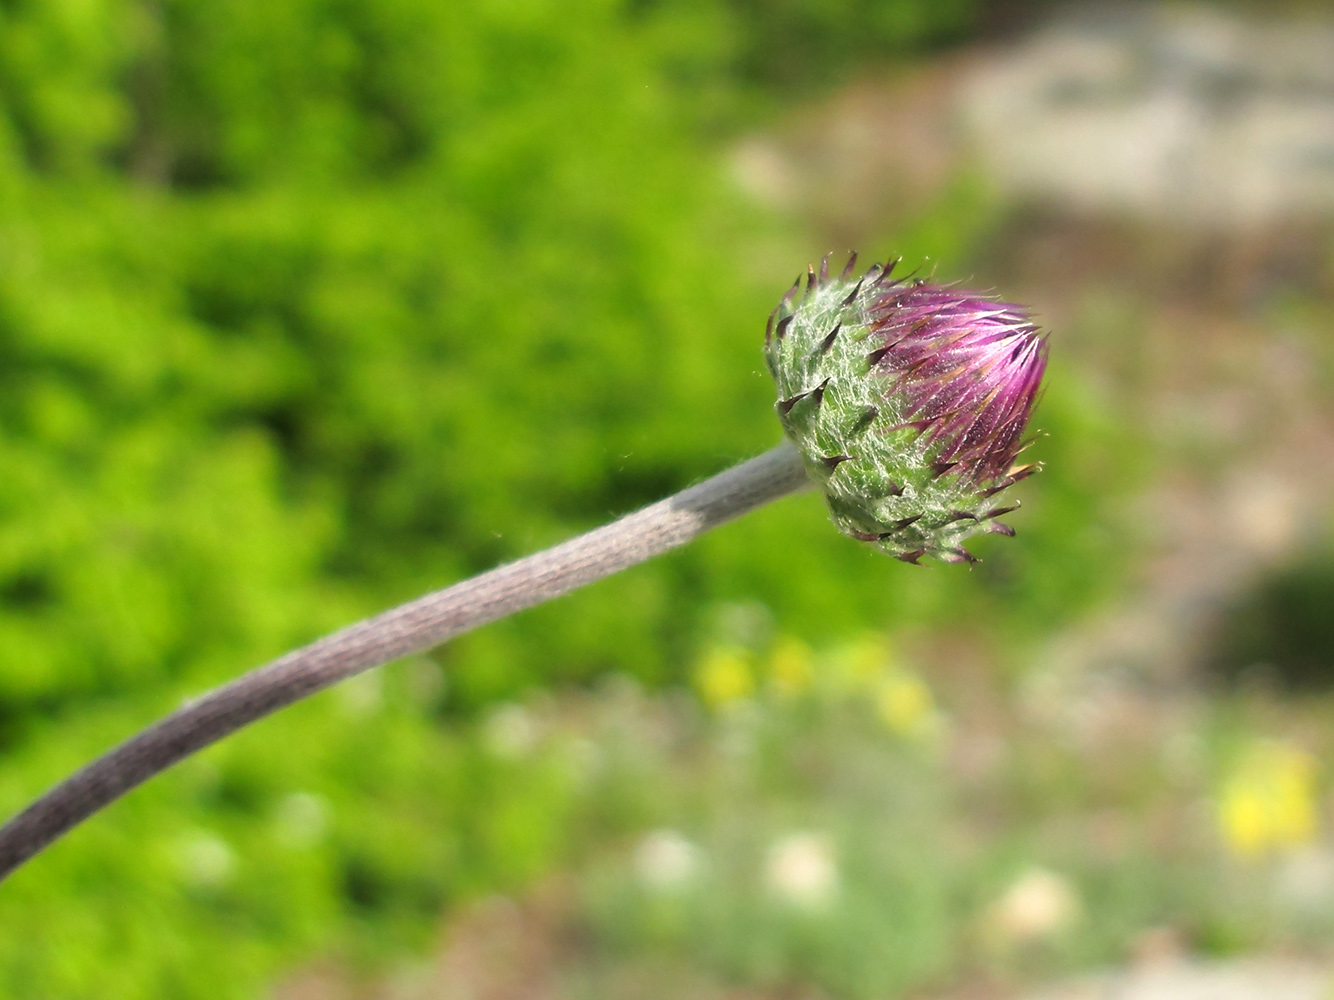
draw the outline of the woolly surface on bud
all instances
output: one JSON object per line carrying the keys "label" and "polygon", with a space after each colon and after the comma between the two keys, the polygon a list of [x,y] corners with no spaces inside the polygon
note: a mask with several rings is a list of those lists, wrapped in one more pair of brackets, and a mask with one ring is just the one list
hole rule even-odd
{"label": "woolly surface on bud", "polygon": [[1038,468],[1015,464],[1046,365],[1047,342],[1021,307],[994,301],[978,294],[917,280],[892,279],[894,263],[872,266],[860,280],[852,280],[855,253],[838,277],[828,276],[828,257],[802,281],[800,277],[770,317],[765,344],[766,359],[778,389],[777,412],[787,435],[798,446],[811,477],[823,488],[834,522],[845,533],[914,564],[926,553],[951,563],[976,561],[961,542],[978,533],[1014,534],[996,518],[1018,506],[1000,506],[996,495]]}

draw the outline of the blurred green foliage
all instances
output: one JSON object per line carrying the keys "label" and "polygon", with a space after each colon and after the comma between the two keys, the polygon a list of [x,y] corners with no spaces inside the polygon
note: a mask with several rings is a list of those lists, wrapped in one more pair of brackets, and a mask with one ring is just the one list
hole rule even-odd
{"label": "blurred green foliage", "polygon": [[[764,217],[734,193],[718,161],[728,136],[772,111],[782,87],[831,75],[841,54],[885,56],[963,32],[976,4],[846,0],[842,5],[515,0],[463,5],[408,1],[4,0],[0,8],[0,813],[12,811],[77,765],[192,694],[351,619],[568,536],[770,447],[778,433],[757,347],[764,315],[811,250],[794,223]],[[1102,588],[1112,548],[1100,520],[1116,498],[1104,489],[1124,458],[1112,415],[1065,382],[1058,362],[1041,422],[1054,434],[1039,450],[1059,470],[1033,488],[1021,544],[991,547],[978,573],[910,572],[836,536],[813,496],[784,502],[666,559],[390,671],[383,683],[332,693],[263,724],[153,783],[39,859],[0,890],[0,994],[21,997],[246,997],[283,967],[322,950],[365,955],[422,941],[445,903],[533,877],[573,848],[575,796],[563,765],[516,767],[478,750],[467,721],[480,707],[530,687],[625,671],[657,684],[681,678],[717,601],[759,600],[792,632],[819,639],[864,627],[958,619],[1008,635],[1031,635],[1083,605]],[[880,250],[963,261],[993,217],[986,196],[962,182]]]}
{"label": "blurred green foliage", "polygon": [[1282,566],[1258,582],[1250,591],[1233,601],[1219,634],[1213,638],[1208,656],[1209,666],[1225,681],[1243,686],[1274,687],[1291,691],[1327,690],[1330,685],[1329,665],[1334,645],[1334,622],[1328,612],[1334,601],[1334,554],[1328,542],[1314,544],[1298,563]]}

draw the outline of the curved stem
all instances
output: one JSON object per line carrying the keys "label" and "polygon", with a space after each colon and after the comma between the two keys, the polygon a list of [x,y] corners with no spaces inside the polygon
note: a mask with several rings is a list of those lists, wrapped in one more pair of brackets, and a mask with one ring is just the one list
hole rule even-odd
{"label": "curved stem", "polygon": [[785,444],[646,508],[556,546],[427,595],[357,623],[284,656],[194,700],[73,774],[0,828],[0,880],[73,827],[162,770],[248,724],[350,676],[398,658],[427,649],[480,626],[557,597],[688,542],[712,528],[808,484],[797,450]]}

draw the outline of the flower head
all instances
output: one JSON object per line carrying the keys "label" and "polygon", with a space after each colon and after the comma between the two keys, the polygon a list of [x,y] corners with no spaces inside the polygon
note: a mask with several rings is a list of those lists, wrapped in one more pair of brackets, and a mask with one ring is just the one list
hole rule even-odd
{"label": "flower head", "polygon": [[1034,868],[1016,878],[986,912],[986,930],[993,944],[1004,947],[1036,942],[1055,937],[1076,922],[1080,916],[1081,901],[1074,885],[1059,874],[1040,868]]}
{"label": "flower head", "polygon": [[1218,803],[1220,824],[1226,845],[1240,858],[1254,858],[1273,852],[1305,846],[1317,837],[1319,820],[1316,762],[1311,755],[1292,745],[1277,741],[1259,741],[1252,745],[1225,781]]}
{"label": "flower head", "polygon": [[764,876],[771,891],[781,899],[800,908],[814,910],[822,908],[830,902],[838,889],[839,877],[838,862],[832,845],[827,837],[814,833],[796,833],[779,839],[770,847]]}
{"label": "flower head", "polygon": [[875,265],[854,284],[855,253],[839,276],[830,279],[827,260],[809,270],[802,299],[800,277],[775,310],[766,333],[766,358],[778,388],[777,412],[789,437],[799,446],[812,477],[823,487],[835,522],[846,535],[876,544],[910,563],[929,553],[952,563],[975,560],[959,543],[977,532],[1014,533],[995,519],[1015,506],[997,506],[992,497],[1038,468],[1016,463],[1046,365],[1047,342],[1022,308],[959,289],[891,276],[895,264]]}
{"label": "flower head", "polygon": [[701,865],[701,852],[697,846],[677,831],[668,829],[661,829],[646,834],[640,842],[635,852],[634,867],[639,880],[647,887],[661,891],[680,888],[696,874]]}

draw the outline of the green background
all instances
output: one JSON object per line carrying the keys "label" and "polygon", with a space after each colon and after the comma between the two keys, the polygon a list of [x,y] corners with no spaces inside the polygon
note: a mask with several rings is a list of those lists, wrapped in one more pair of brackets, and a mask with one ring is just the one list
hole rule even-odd
{"label": "green background", "polygon": [[[840,2],[301,0],[4,0],[0,23],[0,812],[10,813],[78,764],[196,693],[343,623],[585,530],[772,446],[779,434],[759,349],[765,316],[799,269],[833,246],[810,220],[763,212],[737,193],[723,161],[733,141],[869,63],[913,59],[976,31],[980,5],[970,0],[844,0]],[[33,862],[0,889],[0,995],[18,997],[249,997],[294,965],[323,953],[370,965],[424,944],[445,907],[525,883],[594,839],[560,760],[513,766],[479,750],[474,722],[488,706],[541,686],[564,692],[614,673],[670,689],[686,679],[721,602],[760,602],[784,630],[816,644],[869,629],[965,622],[1007,649],[1078,613],[1116,578],[1106,513],[1134,476],[1133,447],[1057,353],[1038,422],[1050,435],[1035,451],[1051,470],[1025,487],[1019,542],[984,543],[977,571],[912,571],[837,536],[813,495],[787,500],[618,579],[491,627],[361,686],[322,695],[225,743],[137,791]],[[941,260],[941,277],[964,277],[999,216],[985,185],[962,176],[861,253]],[[323,834],[302,839],[312,808]]]}

